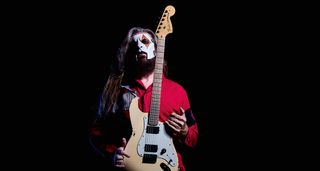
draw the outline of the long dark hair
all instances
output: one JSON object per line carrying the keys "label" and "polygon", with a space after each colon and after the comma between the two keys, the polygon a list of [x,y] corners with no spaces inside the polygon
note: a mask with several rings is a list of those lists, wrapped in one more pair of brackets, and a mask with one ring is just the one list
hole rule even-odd
{"label": "long dark hair", "polygon": [[144,32],[148,33],[152,36],[152,40],[155,44],[155,49],[157,46],[157,38],[153,31],[149,29],[145,28],[137,27],[132,27],[128,32],[119,49],[118,50],[116,57],[111,66],[111,71],[108,78],[103,90],[101,100],[103,110],[105,114],[111,112],[113,107],[117,100],[118,96],[120,92],[120,86],[123,81],[127,78],[130,73],[128,71],[128,64],[130,56],[129,47],[132,41],[132,36],[140,32]]}

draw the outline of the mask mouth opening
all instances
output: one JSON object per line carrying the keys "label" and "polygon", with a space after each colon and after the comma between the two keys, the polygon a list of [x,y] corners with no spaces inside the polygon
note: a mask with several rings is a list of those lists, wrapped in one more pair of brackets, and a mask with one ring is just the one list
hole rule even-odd
{"label": "mask mouth opening", "polygon": [[136,56],[137,60],[147,59],[147,53],[145,52],[138,52],[138,54]]}

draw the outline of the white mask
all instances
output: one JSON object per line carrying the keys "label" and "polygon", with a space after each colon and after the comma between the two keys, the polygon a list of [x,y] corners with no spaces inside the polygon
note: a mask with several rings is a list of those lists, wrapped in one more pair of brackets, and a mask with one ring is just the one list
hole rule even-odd
{"label": "white mask", "polygon": [[155,46],[154,42],[150,41],[152,40],[152,37],[147,33],[139,33],[135,35],[134,35],[133,39],[137,44],[138,48],[138,52],[145,52],[147,55],[147,59],[151,59],[155,57]]}

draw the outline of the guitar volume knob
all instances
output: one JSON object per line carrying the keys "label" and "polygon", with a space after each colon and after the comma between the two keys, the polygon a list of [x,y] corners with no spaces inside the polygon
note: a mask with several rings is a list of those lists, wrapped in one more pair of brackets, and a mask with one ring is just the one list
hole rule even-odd
{"label": "guitar volume knob", "polygon": [[163,148],[160,153],[160,155],[162,155],[167,151],[165,150],[167,149]]}

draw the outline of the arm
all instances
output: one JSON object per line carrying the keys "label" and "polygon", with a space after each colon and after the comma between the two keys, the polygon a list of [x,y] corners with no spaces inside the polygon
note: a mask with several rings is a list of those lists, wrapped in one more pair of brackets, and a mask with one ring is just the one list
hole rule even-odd
{"label": "arm", "polygon": [[99,108],[96,119],[91,126],[89,130],[89,136],[91,144],[96,151],[104,157],[110,162],[112,166],[119,167],[119,168],[124,167],[123,161],[124,157],[131,157],[123,151],[126,144],[126,136],[131,129],[128,126],[128,120],[125,119],[123,113],[119,109],[117,113],[108,113],[106,114],[103,112],[102,105],[99,105]]}
{"label": "arm", "polygon": [[103,113],[105,112],[100,101],[97,114],[95,119],[89,129],[89,139],[92,146],[96,151],[96,152],[100,154],[108,159],[112,159],[114,153],[118,147],[121,142],[122,137],[121,136],[122,132],[120,127],[121,123],[121,119],[119,119],[118,114],[112,113]]}
{"label": "arm", "polygon": [[196,146],[198,138],[198,126],[195,118],[193,114],[191,109],[190,108],[185,112],[186,120],[186,126],[188,131],[187,132],[186,136],[184,138],[184,143],[188,146],[192,147]]}
{"label": "arm", "polygon": [[109,125],[107,120],[102,118],[98,117],[92,124],[90,128],[89,129],[89,139],[92,146],[95,151],[108,159],[111,159],[112,155],[115,151],[117,147],[116,144],[115,140],[113,138],[115,135],[110,131],[109,133],[108,129],[110,129],[111,125]]}
{"label": "arm", "polygon": [[169,116],[166,122],[166,123],[173,131],[175,135],[173,135],[178,137],[180,142],[189,147],[195,147],[197,143],[198,139],[198,125],[196,120],[191,109],[188,97],[186,92],[181,86],[180,91],[176,91],[177,95],[174,97],[176,97],[178,102],[176,105],[180,106],[174,110],[176,111]]}

